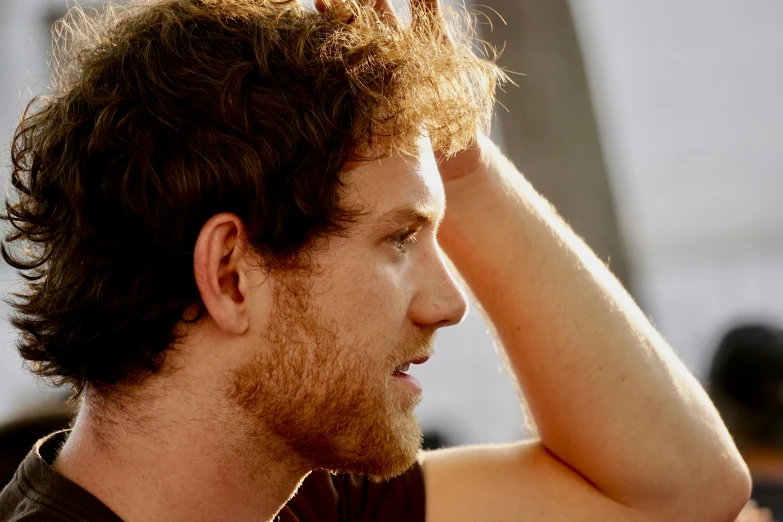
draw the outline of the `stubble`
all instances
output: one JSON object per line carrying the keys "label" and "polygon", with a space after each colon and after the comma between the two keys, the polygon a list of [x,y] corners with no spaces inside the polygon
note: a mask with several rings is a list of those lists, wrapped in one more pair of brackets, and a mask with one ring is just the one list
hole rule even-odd
{"label": "stubble", "polygon": [[275,292],[275,304],[266,334],[260,341],[255,357],[233,373],[229,397],[230,401],[241,408],[248,424],[272,435],[284,448],[313,469],[359,474],[379,479],[391,478],[402,473],[412,465],[421,446],[421,430],[413,413],[420,397],[393,390],[391,373],[396,365],[421,353],[432,342],[433,334],[429,329],[396,343],[393,350],[382,358],[372,356],[366,351],[374,348],[372,339],[363,338],[358,331],[344,332],[314,303],[306,277],[291,276],[278,282]]}

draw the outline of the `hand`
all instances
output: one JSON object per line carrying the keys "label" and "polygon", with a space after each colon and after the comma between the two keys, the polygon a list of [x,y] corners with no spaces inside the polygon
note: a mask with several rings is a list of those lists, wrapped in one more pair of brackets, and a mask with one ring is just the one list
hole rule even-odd
{"label": "hand", "polygon": [[[448,157],[436,152],[440,173],[444,184],[484,169],[487,166],[482,164],[482,142],[491,140],[480,133],[469,147],[455,155]],[[433,23],[442,30],[442,44],[447,45],[452,44],[448,31],[444,30],[440,4],[440,0],[409,0],[413,25],[419,22],[428,23]],[[400,20],[393,8],[390,0],[367,0],[382,19],[393,25],[399,24]],[[315,0],[315,7],[319,12],[324,13],[331,8],[338,7],[343,0]],[[425,13],[429,15],[420,16]]]}
{"label": "hand", "polygon": [[773,522],[773,516],[771,511],[767,508],[760,508],[755,501],[750,501],[745,507],[738,517],[735,522]]}
{"label": "hand", "polygon": [[482,142],[489,139],[485,136],[479,134],[472,144],[452,157],[448,157],[438,154],[436,156],[438,161],[440,174],[444,184],[464,177],[477,172],[486,167],[482,158]]}
{"label": "hand", "polygon": [[[379,14],[381,18],[395,24],[399,23],[399,19],[392,6],[390,0],[370,0],[375,10]],[[437,13],[439,12],[439,0],[410,0],[410,7],[413,14],[415,23],[415,11],[420,8],[424,7]],[[332,4],[339,4],[342,0],[315,0],[315,6],[318,11],[322,13],[326,11]]]}

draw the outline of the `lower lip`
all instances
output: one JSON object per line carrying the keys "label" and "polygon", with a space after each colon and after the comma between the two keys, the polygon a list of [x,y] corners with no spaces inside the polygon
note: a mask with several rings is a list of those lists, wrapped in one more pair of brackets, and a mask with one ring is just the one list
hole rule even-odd
{"label": "lower lip", "polygon": [[414,377],[408,374],[402,373],[396,373],[392,375],[395,381],[408,387],[414,392],[418,394],[422,393],[422,388],[418,380]]}

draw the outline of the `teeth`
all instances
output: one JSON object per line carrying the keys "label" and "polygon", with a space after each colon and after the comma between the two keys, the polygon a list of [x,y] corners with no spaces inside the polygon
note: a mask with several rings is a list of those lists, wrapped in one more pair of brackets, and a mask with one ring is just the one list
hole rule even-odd
{"label": "teeth", "polygon": [[409,370],[410,364],[411,363],[407,363],[401,365],[396,368],[396,372],[401,373],[407,372]]}

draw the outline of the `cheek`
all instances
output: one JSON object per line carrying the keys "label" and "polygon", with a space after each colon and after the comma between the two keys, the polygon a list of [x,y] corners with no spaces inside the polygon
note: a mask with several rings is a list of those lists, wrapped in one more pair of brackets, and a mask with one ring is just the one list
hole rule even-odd
{"label": "cheek", "polygon": [[377,342],[383,339],[396,340],[406,319],[411,299],[411,289],[405,276],[405,268],[398,265],[373,261],[362,263],[356,263],[331,272],[325,291],[319,295],[319,300],[340,325],[341,331],[359,330],[359,337],[369,337]]}
{"label": "cheek", "polygon": [[410,286],[405,276],[405,270],[397,265],[386,263],[377,263],[372,270],[368,270],[360,282],[353,287],[354,294],[353,299],[358,313],[362,313],[375,323],[387,324],[389,328],[397,328],[404,322],[411,300]]}

